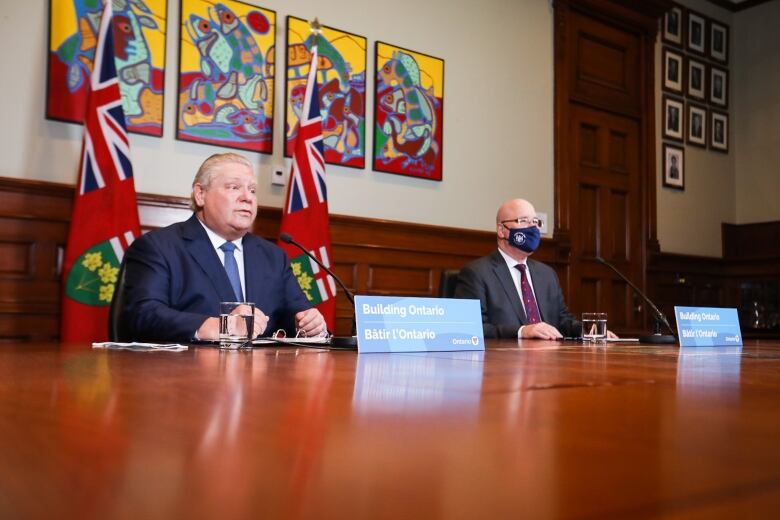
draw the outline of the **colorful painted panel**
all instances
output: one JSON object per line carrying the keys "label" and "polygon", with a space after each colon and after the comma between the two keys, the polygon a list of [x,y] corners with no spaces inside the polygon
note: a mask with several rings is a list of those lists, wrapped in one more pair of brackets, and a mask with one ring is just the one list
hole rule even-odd
{"label": "colorful painted panel", "polygon": [[[156,136],[162,136],[163,120],[163,99],[167,0],[113,0],[114,14],[114,41],[115,59],[128,131]],[[104,4],[101,0],[50,0],[50,15],[47,102],[46,118],[78,123],[82,123],[86,107],[86,93],[95,52],[96,36]]]}
{"label": "colorful painted panel", "polygon": [[373,166],[374,170],[441,181],[442,175],[444,60],[377,41],[376,46],[375,124]]}
{"label": "colorful painted panel", "polygon": [[237,1],[181,0],[181,30],[177,119],[177,139],[265,153],[272,153],[276,15],[274,11]]}
{"label": "colorful painted panel", "polygon": [[[318,83],[322,121],[323,144],[326,163],[361,168],[365,167],[365,108],[367,41],[365,37],[323,26],[318,45]],[[287,100],[285,118],[286,139],[285,156],[291,157],[298,126],[299,114],[302,106],[311,56],[310,52],[313,40],[308,22],[299,18],[287,16],[287,33],[286,84]]]}

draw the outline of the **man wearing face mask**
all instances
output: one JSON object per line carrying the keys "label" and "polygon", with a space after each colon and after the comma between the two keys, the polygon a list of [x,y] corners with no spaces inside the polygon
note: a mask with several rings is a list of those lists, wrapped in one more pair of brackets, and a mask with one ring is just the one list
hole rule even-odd
{"label": "man wearing face mask", "polygon": [[540,222],[531,203],[523,199],[513,199],[504,203],[498,210],[496,218],[496,228],[498,249],[491,254],[474,261],[461,270],[455,293],[456,298],[480,299],[484,334],[487,338],[523,338],[558,339],[564,336],[580,336],[582,327],[566,306],[558,279],[553,269],[542,263],[529,258],[538,247],[541,239]]}

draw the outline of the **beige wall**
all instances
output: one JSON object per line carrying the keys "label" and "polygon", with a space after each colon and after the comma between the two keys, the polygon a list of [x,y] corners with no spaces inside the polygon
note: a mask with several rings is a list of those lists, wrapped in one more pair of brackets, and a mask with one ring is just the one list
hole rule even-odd
{"label": "beige wall", "polygon": [[[396,0],[392,10],[379,8],[388,5],[376,1],[262,0],[258,4],[278,11],[277,48],[284,48],[286,16],[319,17],[323,23],[369,37],[368,64],[373,67],[374,41],[379,40],[445,58],[444,158],[442,183],[370,171],[372,135],[368,135],[368,167],[363,171],[328,166],[330,208],[332,213],[478,229],[492,229],[496,206],[508,196],[524,196],[535,201],[538,210],[553,215],[553,93],[552,10],[548,0],[427,0]],[[0,54],[2,69],[2,127],[0,176],[75,183],[82,136],[82,127],[44,120],[48,1],[31,2],[8,2],[0,19],[0,39],[7,51]],[[169,0],[164,135],[162,139],[131,135],[131,147],[138,191],[185,196],[199,162],[219,148],[175,141],[175,93],[179,32],[179,1]],[[274,156],[252,154],[260,176],[260,195],[262,204],[280,207],[287,189],[270,186],[271,168],[282,163],[283,94],[277,90]],[[368,82],[368,123],[372,125],[373,81]],[[281,67],[276,70],[277,85],[283,85]]]}
{"label": "beige wall", "polygon": [[736,214],[738,223],[780,220],[780,2],[774,0],[739,13],[735,18],[734,29],[735,39],[738,43],[734,54],[736,66],[733,77],[735,115],[734,119],[736,160]]}

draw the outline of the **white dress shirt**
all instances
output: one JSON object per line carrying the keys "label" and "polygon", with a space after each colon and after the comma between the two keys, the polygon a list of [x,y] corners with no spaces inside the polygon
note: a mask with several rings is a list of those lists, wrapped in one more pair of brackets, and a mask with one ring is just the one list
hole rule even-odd
{"label": "white dress shirt", "polygon": [[[231,242],[237,247],[234,251],[234,257],[237,263],[241,286],[245,301],[247,301],[244,268],[242,237]],[[225,254],[220,248],[227,240],[221,237],[207,226],[199,218],[198,220],[205,230],[223,266],[224,266]]]}

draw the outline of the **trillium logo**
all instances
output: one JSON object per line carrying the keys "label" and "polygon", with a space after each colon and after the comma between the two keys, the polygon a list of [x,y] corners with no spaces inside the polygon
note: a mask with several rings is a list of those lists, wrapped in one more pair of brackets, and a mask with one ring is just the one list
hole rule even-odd
{"label": "trillium logo", "polygon": [[478,337],[474,336],[472,336],[471,339],[471,343],[476,346],[477,345],[479,344],[479,340]]}
{"label": "trillium logo", "polygon": [[515,241],[518,245],[522,245],[526,242],[526,238],[525,234],[521,233],[516,233],[514,237]]}

